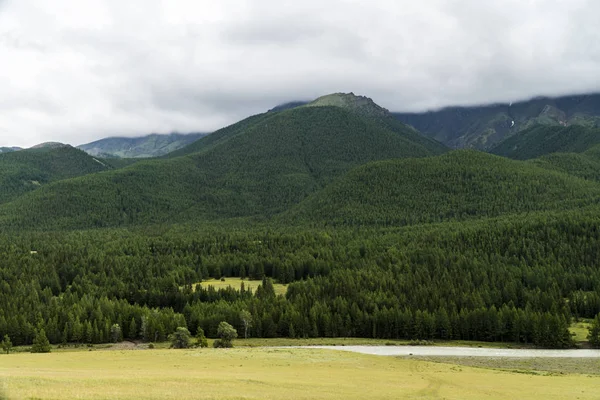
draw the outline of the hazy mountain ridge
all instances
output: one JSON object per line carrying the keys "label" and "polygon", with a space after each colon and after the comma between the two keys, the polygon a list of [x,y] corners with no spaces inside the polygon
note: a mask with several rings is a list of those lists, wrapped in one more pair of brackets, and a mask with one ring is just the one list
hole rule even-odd
{"label": "hazy mountain ridge", "polygon": [[[393,119],[386,123],[337,106],[298,107],[280,112],[257,115],[218,131],[165,158],[142,161],[124,169],[104,174],[94,174],[72,180],[59,182],[30,194],[0,210],[0,220],[11,225],[26,227],[34,221],[59,228],[106,226],[246,217],[252,216],[267,217],[286,210],[356,166],[372,161],[394,158],[422,157],[440,154],[446,150],[444,146],[423,136]],[[27,214],[18,210],[31,210]]]}
{"label": "hazy mountain ridge", "polygon": [[[266,220],[274,219],[275,223],[312,224],[330,223],[348,225],[405,225],[500,216],[515,213],[570,209],[593,204],[600,195],[600,186],[593,175],[594,162],[588,162],[585,167],[564,168],[547,160],[521,162],[474,151],[447,152],[446,147],[403,124],[367,97],[337,93],[322,97],[306,105],[253,116],[211,134],[161,158],[140,161],[124,169],[53,182],[0,207],[0,225],[21,228],[31,227],[34,223],[42,228],[66,229],[190,222],[224,221],[235,218]],[[549,138],[543,149],[572,149],[559,140],[566,135],[549,135],[557,129],[588,132],[592,128],[537,125],[524,138],[534,134]],[[110,169],[110,160],[90,159]],[[581,142],[582,149],[595,143],[586,139]],[[57,150],[48,147],[28,152]],[[552,110],[546,107],[543,115],[550,115]]]}
{"label": "hazy mountain ridge", "polygon": [[582,153],[600,142],[600,129],[578,125],[574,125],[566,127],[561,126],[535,125],[516,134],[504,140],[490,150],[491,153],[514,159],[531,159],[553,153]]}
{"label": "hazy mountain ridge", "polygon": [[526,101],[468,107],[450,107],[439,110],[419,113],[393,113],[399,120],[414,127],[425,135],[434,138],[452,148],[466,148],[489,149],[503,140],[517,133],[537,125],[563,126],[582,125],[589,127],[600,127],[600,94],[589,94],[558,97],[554,98],[546,97],[539,97]]}
{"label": "hazy mountain ridge", "polygon": [[162,156],[182,148],[207,135],[204,133],[194,133],[186,134],[173,133],[169,134],[153,134],[141,137],[130,138],[126,137],[112,137],[77,146],[77,148],[85,151],[89,154],[94,156],[101,157],[135,158],[148,158]]}
{"label": "hazy mountain ridge", "polygon": [[22,150],[22,148],[18,147],[0,147],[0,153],[5,153],[17,151]]}

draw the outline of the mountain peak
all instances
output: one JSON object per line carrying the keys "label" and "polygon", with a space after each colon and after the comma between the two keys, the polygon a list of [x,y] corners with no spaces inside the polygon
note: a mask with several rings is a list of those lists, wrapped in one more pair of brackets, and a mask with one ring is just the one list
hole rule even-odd
{"label": "mountain peak", "polygon": [[30,149],[53,149],[66,147],[70,147],[70,145],[61,143],[59,142],[45,142],[31,147]]}
{"label": "mountain peak", "polygon": [[323,96],[318,98],[306,106],[316,107],[333,106],[339,107],[365,115],[375,117],[388,116],[390,111],[376,104],[372,99],[365,96],[356,95],[351,92],[349,93],[336,93]]}

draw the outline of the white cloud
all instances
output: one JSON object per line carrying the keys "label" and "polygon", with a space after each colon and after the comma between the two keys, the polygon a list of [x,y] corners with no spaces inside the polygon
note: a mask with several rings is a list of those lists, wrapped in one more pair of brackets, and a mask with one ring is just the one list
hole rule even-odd
{"label": "white cloud", "polygon": [[510,0],[487,2],[476,0],[371,1],[343,0],[244,0],[205,1],[201,0],[85,0],[0,0],[0,145],[30,145],[51,140],[80,144],[111,135],[136,135],[154,132],[187,131],[210,131],[288,100],[312,98],[335,91],[351,91],[369,96],[388,109],[414,111],[450,105],[516,100],[534,96],[600,91],[600,28],[595,20],[600,12],[600,3],[592,0]]}

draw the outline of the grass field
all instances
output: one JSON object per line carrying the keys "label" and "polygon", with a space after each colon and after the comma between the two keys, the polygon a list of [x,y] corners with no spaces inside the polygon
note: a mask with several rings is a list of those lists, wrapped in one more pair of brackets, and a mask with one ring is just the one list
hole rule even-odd
{"label": "grass field", "polygon": [[113,351],[71,352],[43,354],[13,354],[0,356],[0,385],[7,399],[286,399],[553,399],[577,398],[584,399],[598,399],[598,376],[572,375],[544,376],[426,362],[400,358],[371,356],[342,352],[311,349],[238,349]]}
{"label": "grass field", "polygon": [[587,336],[589,332],[589,328],[591,324],[590,321],[582,320],[583,321],[573,323],[570,328],[570,332],[574,335],[574,340],[578,343],[582,343],[587,342]]}
{"label": "grass field", "polygon": [[[242,281],[244,283],[245,289],[251,289],[254,293],[258,287],[263,282],[260,280],[243,280],[239,278],[225,278],[224,281],[212,279],[203,281],[199,284],[204,288],[207,288],[208,286],[212,286],[217,290],[222,288],[231,287],[235,289],[240,290]],[[274,289],[276,294],[285,295],[287,289],[287,285],[280,284],[274,283]]]}

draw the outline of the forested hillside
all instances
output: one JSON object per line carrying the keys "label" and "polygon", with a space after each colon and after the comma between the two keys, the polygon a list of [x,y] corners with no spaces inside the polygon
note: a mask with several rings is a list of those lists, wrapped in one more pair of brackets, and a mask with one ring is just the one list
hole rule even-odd
{"label": "forested hillside", "polygon": [[[0,333],[8,333],[16,344],[30,343],[35,326],[43,325],[52,342],[98,343],[108,340],[111,324],[122,325],[125,339],[163,340],[177,326],[186,325],[194,334],[200,326],[210,336],[215,336],[217,324],[225,319],[241,330],[240,310],[248,310],[255,321],[249,332],[254,337],[277,337],[353,336],[386,338],[502,340],[537,344],[548,347],[566,347],[572,343],[566,327],[572,317],[593,317],[600,306],[600,258],[599,213],[597,207],[576,212],[541,213],[505,218],[385,230],[360,230],[262,229],[218,231],[180,228],[145,231],[102,230],[70,233],[26,233],[1,238]],[[196,288],[191,285],[205,278],[218,276],[271,277],[282,283],[292,282],[285,297],[276,297],[267,279],[257,293]]]}
{"label": "forested hillside", "polygon": [[600,142],[600,129],[587,127],[579,125],[566,127],[538,125],[525,130],[507,139],[490,150],[491,153],[510,158],[523,160],[530,159],[553,153],[582,153]]}
{"label": "forested hillside", "polygon": [[[388,112],[365,97],[337,94],[293,107],[285,107],[245,119],[160,158],[144,160],[94,158],[72,147],[55,145],[0,155],[0,337],[8,333],[14,344],[31,344],[36,330],[43,328],[52,343],[102,343],[110,341],[115,323],[126,340],[162,341],[179,326],[214,337],[222,320],[242,329],[241,311],[247,311],[253,322],[248,330],[251,337],[327,337],[346,336],[413,339],[507,341],[559,348],[574,345],[567,327],[578,318],[591,318],[600,313],[600,154],[593,129],[570,127],[542,131],[535,127],[503,145],[520,161],[472,150],[452,151],[392,118]],[[256,291],[203,288],[202,279],[236,277],[263,281]],[[275,296],[273,282],[288,284],[286,296]],[[575,104],[581,112],[594,103],[584,99]]]}
{"label": "forested hillside", "polygon": [[600,145],[596,145],[582,153],[555,153],[546,155],[530,161],[543,168],[567,173],[573,176],[596,181],[600,181]]}
{"label": "forested hillside", "polygon": [[421,142],[418,133],[398,125],[392,130],[375,121],[337,107],[307,107],[253,117],[234,126],[216,132],[191,145],[196,152],[186,156],[140,162],[124,169],[101,175],[92,175],[69,181],[58,182],[0,208],[0,225],[21,228],[56,229],[132,225],[151,223],[211,220],[238,217],[267,217],[286,210],[354,167],[371,161],[407,157],[422,157],[441,153],[444,147],[427,139]]}
{"label": "forested hillside", "polygon": [[393,226],[469,219],[543,210],[564,210],[596,203],[600,195],[600,185],[567,175],[549,171],[527,163],[513,161],[479,152],[462,150],[453,152],[437,157],[431,157],[418,160],[393,160],[370,163],[356,168],[334,183],[293,209],[287,217],[297,223],[304,221],[337,225],[362,225]]}
{"label": "forested hillside", "polygon": [[34,149],[30,149],[0,154],[0,204],[13,200],[26,193],[37,189],[49,183],[70,178],[112,169],[113,168],[79,150],[67,145],[55,147],[46,147]]}
{"label": "forested hillside", "polygon": [[402,122],[413,126],[421,132],[453,148],[463,148],[490,149],[503,140],[511,136],[536,125],[557,126],[583,125],[589,127],[598,127],[600,123],[600,94],[568,96],[555,98],[539,97],[526,101],[468,107],[450,107],[435,111],[420,113],[395,113],[394,115]]}

